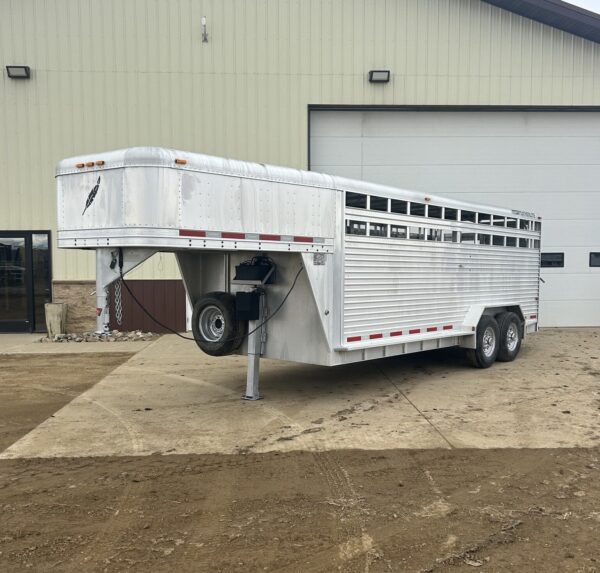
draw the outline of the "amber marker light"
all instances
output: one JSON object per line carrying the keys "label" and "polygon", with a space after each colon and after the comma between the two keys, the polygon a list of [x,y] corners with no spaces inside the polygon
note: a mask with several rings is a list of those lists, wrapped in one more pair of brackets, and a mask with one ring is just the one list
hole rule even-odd
{"label": "amber marker light", "polygon": [[86,165],[83,163],[78,163],[74,166],[77,168],[82,168]]}
{"label": "amber marker light", "polygon": [[95,164],[98,166],[102,166],[106,163],[105,162],[104,160],[100,160],[95,162]]}
{"label": "amber marker light", "polygon": [[87,167],[92,167],[94,166],[94,162],[92,161],[93,162],[88,162],[84,165]]}
{"label": "amber marker light", "polygon": [[175,159],[175,163],[179,165],[183,165],[187,164],[187,160],[183,159]]}

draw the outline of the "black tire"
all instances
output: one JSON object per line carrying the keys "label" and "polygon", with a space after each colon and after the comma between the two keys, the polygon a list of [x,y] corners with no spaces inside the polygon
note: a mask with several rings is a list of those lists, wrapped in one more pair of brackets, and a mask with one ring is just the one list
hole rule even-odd
{"label": "black tire", "polygon": [[500,338],[499,351],[497,361],[508,362],[513,361],[519,353],[522,340],[523,326],[519,317],[514,312],[504,312],[497,317],[500,333]]}
{"label": "black tire", "polygon": [[194,304],[192,322],[192,329],[195,341],[202,351],[212,356],[223,356],[233,353],[242,343],[247,323],[235,319],[235,297],[229,293],[221,292],[210,292],[205,295]]}
{"label": "black tire", "polygon": [[487,315],[483,315],[478,324],[476,334],[476,349],[468,351],[468,355],[473,366],[480,368],[488,368],[494,363],[498,355],[500,336],[499,325],[493,317]]}

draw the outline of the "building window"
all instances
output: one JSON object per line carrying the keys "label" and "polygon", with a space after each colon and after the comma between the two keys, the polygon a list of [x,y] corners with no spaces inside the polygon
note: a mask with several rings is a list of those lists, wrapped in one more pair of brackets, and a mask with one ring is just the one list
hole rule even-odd
{"label": "building window", "polygon": [[476,221],[476,213],[471,211],[469,211],[461,210],[461,221],[475,223]]}
{"label": "building window", "polygon": [[391,212],[401,214],[407,214],[407,202],[402,200],[392,199],[391,200]]}
{"label": "building window", "polygon": [[492,238],[492,245],[495,246],[504,246],[504,238],[505,237],[501,236],[494,235]]}
{"label": "building window", "polygon": [[519,247],[522,248],[528,248],[529,244],[529,239],[525,238],[519,238]]}
{"label": "building window", "polygon": [[589,266],[592,267],[600,267],[600,252],[590,252],[589,262]]}
{"label": "building window", "polygon": [[346,234],[353,235],[359,235],[366,236],[367,232],[367,227],[366,222],[360,221],[346,220]]}
{"label": "building window", "polygon": [[407,237],[407,228],[404,226],[391,225],[390,230],[390,237],[393,238],[402,239],[406,239]]}
{"label": "building window", "polygon": [[483,245],[490,245],[491,241],[490,235],[486,234],[483,234],[479,233],[478,236],[478,244]]}
{"label": "building window", "polygon": [[546,268],[560,268],[564,267],[564,253],[541,253],[541,267]]}
{"label": "building window", "polygon": [[387,225],[383,224],[375,223],[369,223],[369,235],[373,237],[387,237]]}
{"label": "building window", "polygon": [[516,237],[506,237],[506,246],[509,247],[516,247],[517,245],[517,241]]}
{"label": "building window", "polygon": [[428,215],[430,218],[434,218],[441,219],[442,217],[442,207],[433,205],[429,205],[428,210]]}
{"label": "building window", "polygon": [[444,210],[444,219],[456,221],[458,216],[458,210],[453,208],[448,208],[447,206]]}
{"label": "building window", "polygon": [[461,233],[461,243],[471,244],[475,244],[476,237],[476,233]]}
{"label": "building window", "polygon": [[366,195],[350,192],[346,192],[346,198],[345,203],[347,207],[366,209],[367,207],[367,197]]}
{"label": "building window", "polygon": [[410,215],[423,217],[425,216],[425,212],[426,206],[425,204],[411,202],[410,205]]}
{"label": "building window", "polygon": [[373,210],[387,212],[388,210],[388,199],[382,197],[370,196],[370,209]]}
{"label": "building window", "polygon": [[530,222],[527,220],[521,219],[519,222],[519,228],[522,230],[529,230],[530,228]]}
{"label": "building window", "polygon": [[484,224],[489,225],[491,222],[491,215],[489,214],[482,213],[478,213],[477,222],[480,224]]}

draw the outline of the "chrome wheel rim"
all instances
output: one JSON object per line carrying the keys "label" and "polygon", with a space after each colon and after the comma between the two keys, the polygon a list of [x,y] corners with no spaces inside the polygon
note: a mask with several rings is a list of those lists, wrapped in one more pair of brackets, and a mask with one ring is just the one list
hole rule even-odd
{"label": "chrome wheel rim", "polygon": [[506,338],[506,346],[509,351],[512,352],[516,349],[519,339],[518,328],[515,323],[511,323],[507,329]]}
{"label": "chrome wheel rim", "polygon": [[482,350],[485,356],[488,357],[492,356],[495,350],[496,346],[496,335],[494,329],[489,325],[485,330],[483,334],[482,345]]}
{"label": "chrome wheel rim", "polygon": [[221,311],[217,306],[211,305],[207,305],[201,312],[198,320],[200,332],[204,339],[210,342],[217,342],[222,339],[225,327],[225,321]]}

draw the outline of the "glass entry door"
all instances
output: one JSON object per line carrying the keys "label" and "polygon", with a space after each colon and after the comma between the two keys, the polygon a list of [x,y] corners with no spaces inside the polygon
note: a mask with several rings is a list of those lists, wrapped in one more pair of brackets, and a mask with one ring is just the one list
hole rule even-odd
{"label": "glass entry door", "polygon": [[50,235],[47,231],[0,232],[0,332],[32,332],[45,330],[45,321],[44,304],[51,301]]}

